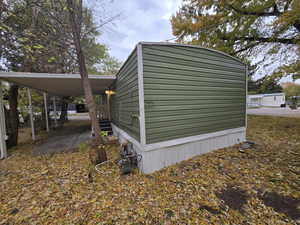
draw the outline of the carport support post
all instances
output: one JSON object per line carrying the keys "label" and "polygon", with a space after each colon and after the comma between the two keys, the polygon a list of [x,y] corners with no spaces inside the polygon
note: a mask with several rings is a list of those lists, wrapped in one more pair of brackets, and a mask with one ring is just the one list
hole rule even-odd
{"label": "carport support post", "polygon": [[54,95],[53,99],[53,103],[54,117],[55,127],[57,127],[57,115],[56,102],[56,98]]}
{"label": "carport support post", "polygon": [[34,142],[36,138],[35,137],[35,131],[34,126],[33,113],[32,102],[31,93],[29,88],[27,88],[27,92],[28,96],[29,106],[30,120],[32,135],[32,139]]}
{"label": "carport support post", "polygon": [[3,98],[3,95],[1,83],[0,81],[0,151],[0,159],[8,157],[7,156],[7,152],[6,139],[7,139],[6,132],[5,115],[4,108]]}
{"label": "carport support post", "polygon": [[47,98],[46,93],[43,93],[44,101],[45,113],[46,127],[46,131],[49,132],[49,128],[48,113],[47,102]]}
{"label": "carport support post", "polygon": [[110,106],[110,94],[111,96],[110,92],[108,95],[107,93],[107,106],[108,118],[110,122],[111,120]]}

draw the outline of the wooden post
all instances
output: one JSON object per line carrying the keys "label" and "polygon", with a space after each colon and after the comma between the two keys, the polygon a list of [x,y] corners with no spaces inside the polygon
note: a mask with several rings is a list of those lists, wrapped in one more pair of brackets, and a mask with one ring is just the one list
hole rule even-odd
{"label": "wooden post", "polygon": [[27,92],[28,96],[29,106],[30,120],[32,135],[32,139],[34,142],[36,138],[35,135],[34,123],[33,114],[32,102],[31,93],[29,88],[27,88]]}
{"label": "wooden post", "polygon": [[0,154],[0,159],[6,158],[7,157],[7,153],[6,138],[7,140],[6,132],[5,115],[3,99],[3,95],[1,83],[0,81]]}
{"label": "wooden post", "polygon": [[54,95],[53,99],[53,103],[54,117],[55,127],[57,127],[57,117],[56,102],[56,98]]}
{"label": "wooden post", "polygon": [[49,125],[48,114],[47,99],[46,93],[43,93],[44,101],[45,114],[46,126],[46,131],[49,132]]}

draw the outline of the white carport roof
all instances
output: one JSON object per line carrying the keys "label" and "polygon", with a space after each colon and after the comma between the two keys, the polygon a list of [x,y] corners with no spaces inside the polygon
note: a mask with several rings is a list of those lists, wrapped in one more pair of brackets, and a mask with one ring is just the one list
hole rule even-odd
{"label": "white carport roof", "polygon": [[[17,84],[21,86],[27,87],[51,94],[59,96],[79,96],[84,94],[80,76],[79,74],[61,74],[39,73],[13,72],[0,72],[0,80],[5,80],[5,81]],[[115,75],[89,75],[89,79],[92,87],[93,94],[101,94],[110,87],[113,82],[116,78]]]}

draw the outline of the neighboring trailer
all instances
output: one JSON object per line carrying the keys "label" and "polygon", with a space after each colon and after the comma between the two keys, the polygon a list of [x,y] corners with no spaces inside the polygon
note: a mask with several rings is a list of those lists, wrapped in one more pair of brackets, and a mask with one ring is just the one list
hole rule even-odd
{"label": "neighboring trailer", "polygon": [[271,107],[280,107],[284,105],[285,105],[285,94],[283,93],[274,93],[270,94],[264,94],[262,100],[262,106]]}
{"label": "neighboring trailer", "polygon": [[226,147],[245,141],[246,117],[246,66],[237,59],[218,51],[194,46],[165,43],[139,43],[118,73],[114,88],[115,93],[112,97],[112,117],[114,133],[122,140],[127,140],[133,143],[133,149],[143,156],[139,166],[143,172],[149,173],[197,155],[221,148]]}
{"label": "neighboring trailer", "polygon": [[262,99],[263,95],[262,94],[259,94],[255,95],[248,95],[247,98],[247,107],[250,108],[257,108],[262,106]]}
{"label": "neighboring trailer", "polygon": [[252,95],[248,95],[247,99],[247,103],[249,108],[254,107],[281,107],[285,106],[286,102],[285,95],[284,93],[272,93],[270,94],[264,94]]}

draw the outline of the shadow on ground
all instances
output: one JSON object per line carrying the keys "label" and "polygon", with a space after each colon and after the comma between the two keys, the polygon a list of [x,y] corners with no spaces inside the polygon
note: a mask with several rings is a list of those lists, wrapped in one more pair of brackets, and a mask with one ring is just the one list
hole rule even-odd
{"label": "shadow on ground", "polygon": [[300,210],[298,206],[299,206],[300,202],[300,198],[294,198],[290,196],[284,196],[279,194],[275,192],[267,192],[259,195],[259,198],[263,201],[266,206],[273,208],[276,212],[285,214],[289,217],[294,220],[300,219]]}
{"label": "shadow on ground", "polygon": [[230,186],[215,194],[219,199],[223,200],[224,204],[231,208],[235,210],[240,210],[238,211],[243,212],[242,208],[244,204],[246,204],[249,197],[246,191],[243,190],[238,187]]}
{"label": "shadow on ground", "polygon": [[[274,211],[285,214],[285,215],[294,220],[300,219],[300,209],[299,211],[300,198],[296,198],[289,196],[285,196],[280,194],[276,192],[264,192],[260,190],[257,192],[259,193],[257,197],[267,206],[273,208]],[[223,201],[223,203],[229,207],[229,208],[243,212],[243,206],[248,203],[246,202],[251,196],[248,195],[246,191],[237,187],[229,186],[221,191],[216,193],[216,196]],[[212,213],[217,214],[221,212],[217,210],[213,210],[211,207],[204,206],[203,208]],[[225,207],[221,206],[221,209]],[[256,197],[255,195],[251,197]]]}

